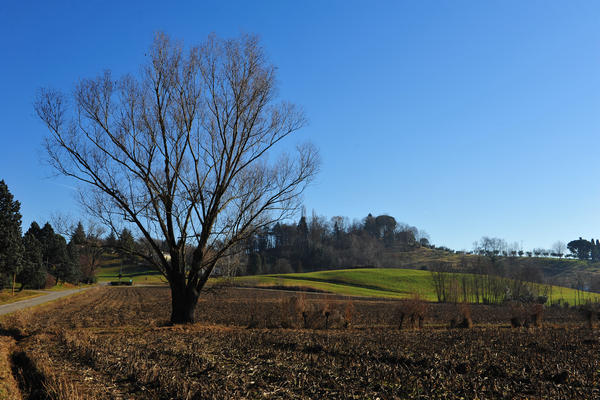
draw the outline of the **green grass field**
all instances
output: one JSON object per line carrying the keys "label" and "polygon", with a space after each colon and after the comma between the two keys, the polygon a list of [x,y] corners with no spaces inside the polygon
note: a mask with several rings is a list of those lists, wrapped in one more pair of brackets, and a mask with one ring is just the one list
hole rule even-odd
{"label": "green grass field", "polygon": [[417,270],[384,268],[374,269],[356,269],[323,271],[307,273],[281,274],[253,276],[236,278],[236,283],[259,286],[286,286],[310,288],[343,295],[390,298],[407,298],[417,293],[423,298],[429,300],[436,300],[429,272]]}
{"label": "green grass field", "polygon": [[133,265],[125,264],[117,255],[105,255],[103,262],[97,273],[98,282],[118,281],[120,272],[122,276],[120,280],[127,280],[131,279],[135,283],[154,284],[158,284],[166,282],[162,274],[158,271],[148,266],[142,265]]}
{"label": "green grass field", "polygon": [[[279,274],[241,277],[235,279],[236,283],[242,285],[265,287],[283,286],[309,288],[342,295],[384,298],[407,298],[417,294],[424,299],[432,301],[437,301],[430,272],[418,270],[391,268],[370,268],[368,269],[353,269],[324,271],[307,273]],[[552,286],[552,299],[555,303],[559,299],[574,304],[578,294],[574,289]],[[600,295],[586,292],[582,294],[584,302],[587,298],[592,301],[600,301]],[[579,300],[583,299],[580,295]]]}

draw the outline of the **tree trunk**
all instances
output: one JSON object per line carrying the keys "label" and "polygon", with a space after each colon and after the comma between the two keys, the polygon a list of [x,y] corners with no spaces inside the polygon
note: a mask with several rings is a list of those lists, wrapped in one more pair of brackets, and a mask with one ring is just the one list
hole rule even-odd
{"label": "tree trunk", "polygon": [[177,324],[194,323],[194,314],[198,299],[198,294],[196,290],[186,288],[185,279],[183,281],[173,282],[171,284],[172,310],[170,323]]}

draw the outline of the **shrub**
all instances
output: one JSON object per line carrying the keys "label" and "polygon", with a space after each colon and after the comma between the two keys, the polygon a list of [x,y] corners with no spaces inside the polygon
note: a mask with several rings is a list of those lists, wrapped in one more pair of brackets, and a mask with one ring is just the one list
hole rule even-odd
{"label": "shrub", "polygon": [[532,304],[530,311],[530,314],[532,325],[537,328],[541,328],[542,326],[544,307],[543,303]]}
{"label": "shrub", "polygon": [[590,330],[594,328],[598,320],[598,316],[599,312],[598,311],[599,307],[598,303],[588,303],[580,309],[586,321],[587,326]]}
{"label": "shrub", "polygon": [[473,327],[473,324],[471,312],[471,308],[470,304],[466,303],[461,303],[458,307],[458,312],[456,316],[450,320],[450,328],[464,328],[469,329]]}
{"label": "shrub", "polygon": [[307,301],[305,295],[300,295],[281,300],[281,306],[280,327],[285,328],[319,329],[342,328],[348,328],[351,324],[354,308],[353,304],[349,301],[345,302],[334,302],[328,299],[324,299],[313,301]]}
{"label": "shrub", "polygon": [[344,328],[350,328],[353,320],[354,312],[354,305],[352,301],[348,300],[345,304],[344,309]]}
{"label": "shrub", "polygon": [[426,301],[422,300],[418,294],[414,294],[410,299],[401,301],[397,312],[399,329],[402,329],[406,327],[413,328],[417,327],[422,328],[426,316],[428,312],[428,305]]}
{"label": "shrub", "polygon": [[538,328],[542,326],[544,308],[543,304],[536,303],[525,305],[518,302],[514,302],[510,304],[511,312],[511,316],[510,323],[513,328],[527,327],[525,328],[534,327]]}

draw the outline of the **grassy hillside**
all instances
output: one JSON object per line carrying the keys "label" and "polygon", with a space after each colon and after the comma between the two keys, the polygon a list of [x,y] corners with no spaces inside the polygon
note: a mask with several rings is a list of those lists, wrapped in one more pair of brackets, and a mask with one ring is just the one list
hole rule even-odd
{"label": "grassy hillside", "polygon": [[136,283],[145,283],[152,284],[164,282],[164,278],[160,272],[148,266],[140,264],[126,264],[120,257],[115,254],[105,254],[101,263],[101,265],[97,273],[98,282],[115,281],[119,279],[119,273],[123,274],[121,280],[132,280]]}
{"label": "grassy hillside", "polygon": [[236,283],[260,286],[285,286],[311,288],[344,295],[396,298],[405,298],[417,293],[429,300],[436,300],[428,271],[405,269],[378,268],[374,269],[360,269],[336,270],[305,273],[251,276],[236,278]]}
{"label": "grassy hillside", "polygon": [[[236,284],[266,287],[286,286],[293,287],[310,288],[343,295],[362,296],[388,298],[406,298],[416,294],[425,299],[432,301],[437,301],[430,273],[426,271],[394,268],[371,268],[367,269],[358,269],[336,270],[305,273],[250,276],[236,278]],[[552,286],[552,293],[553,301],[562,300],[574,305],[577,294],[575,290],[563,287]],[[600,295],[591,293],[584,293],[584,299],[600,300]],[[454,275],[459,277],[464,274]]]}

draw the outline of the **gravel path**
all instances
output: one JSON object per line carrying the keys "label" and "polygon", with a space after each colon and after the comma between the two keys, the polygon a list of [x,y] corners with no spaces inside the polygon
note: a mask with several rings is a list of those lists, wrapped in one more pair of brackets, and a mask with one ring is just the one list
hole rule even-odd
{"label": "gravel path", "polygon": [[89,287],[84,288],[72,289],[62,291],[52,292],[47,292],[48,294],[43,295],[28,299],[23,300],[8,304],[0,305],[0,315],[11,313],[22,309],[38,305],[63,297],[71,295],[79,292],[84,291],[89,289]]}

